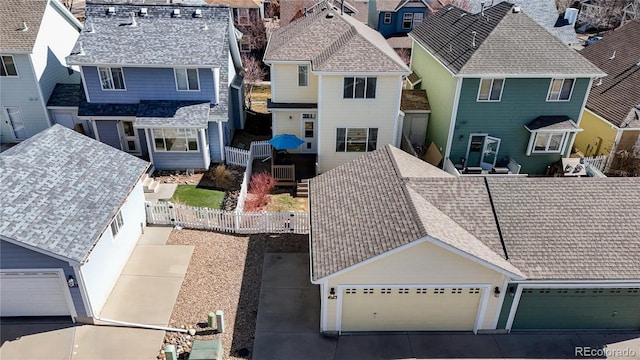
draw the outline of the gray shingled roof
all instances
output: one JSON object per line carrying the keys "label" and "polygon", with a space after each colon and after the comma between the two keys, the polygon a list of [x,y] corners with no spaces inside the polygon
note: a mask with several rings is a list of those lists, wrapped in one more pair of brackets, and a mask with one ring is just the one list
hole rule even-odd
{"label": "gray shingled roof", "polygon": [[47,107],[78,107],[80,102],[81,97],[81,93],[83,93],[82,86],[81,84],[65,84],[57,83],[47,103]]}
{"label": "gray shingled roof", "polygon": [[[202,6],[179,4],[163,5],[99,3],[87,3],[85,29],[81,34],[71,54],[67,59],[68,64],[165,65],[169,66],[178,65],[219,66],[228,64],[229,34],[229,8],[225,6]],[[139,16],[142,7],[148,9],[148,16],[144,17]],[[109,7],[115,7],[115,15],[106,15]],[[180,17],[171,17],[174,9],[180,9]],[[132,26],[131,12],[135,14],[136,26]],[[200,10],[203,15],[199,18],[194,16],[195,10]]]}
{"label": "gray shingled roof", "polygon": [[136,115],[135,126],[141,128],[175,127],[186,128],[206,128],[208,125],[210,106],[210,102],[202,102],[198,103],[182,101],[140,101]]}
{"label": "gray shingled roof", "polygon": [[341,15],[339,10],[327,4],[324,10],[316,11],[285,26],[280,28],[273,33],[268,43],[264,58],[264,62],[277,61],[310,61],[313,71],[348,72],[409,72],[408,68],[380,34],[352,17],[347,15]]}
{"label": "gray shingled roof", "polygon": [[[488,196],[483,183],[471,183],[449,191],[452,179],[451,175],[393,147],[387,146],[318,176],[310,181],[311,243],[313,279],[317,280],[411,242],[429,236],[458,249],[485,262],[517,275],[519,271],[501,256],[502,251],[493,236],[498,233],[490,209],[482,211],[482,203],[488,203]],[[423,193],[435,190],[444,194],[441,198],[429,199]],[[464,202],[451,195],[454,191],[460,192]],[[485,192],[484,199],[473,196]]]}
{"label": "gray shingled roof", "polygon": [[567,116],[539,116],[527,124],[526,123],[526,128],[531,131],[536,130],[562,130],[567,131],[576,130],[580,130],[580,128],[572,119]]}
{"label": "gray shingled roof", "polygon": [[144,161],[59,125],[55,125],[0,154],[0,181],[3,187],[0,210],[0,235],[14,241],[73,261],[82,262],[86,258],[129,194],[150,164]]}
{"label": "gray shingled roof", "polygon": [[[514,1],[514,3],[522,9],[522,11],[543,27],[562,41],[567,44],[576,44],[580,42],[572,25],[568,25],[560,27],[555,26],[559,17],[558,11],[556,7],[556,0],[526,0],[524,1]],[[470,13],[478,13],[481,9],[481,3],[485,2],[485,8],[491,5],[495,1],[487,0],[468,0]]]}
{"label": "gray shingled roof", "polygon": [[502,178],[487,178],[510,261],[532,279],[640,279],[640,178],[522,178],[512,179]]}
{"label": "gray shingled roof", "polygon": [[[617,126],[621,127],[634,126],[630,123],[635,119],[635,127],[640,127],[640,109],[635,111],[634,106],[640,104],[640,50],[640,21],[634,20],[605,35],[602,39],[584,48],[580,53],[602,69],[609,75],[593,82],[598,86],[592,86],[586,106],[590,110],[601,116]],[[610,59],[615,52],[615,58]]]}
{"label": "gray shingled roof", "polygon": [[410,34],[415,40],[443,63],[452,73],[466,76],[499,75],[534,75],[547,76],[551,75],[579,77],[604,76],[603,72],[542,27],[523,12],[516,13],[512,12],[513,4],[502,2],[484,10],[484,17],[481,13],[472,14],[453,6],[449,6],[428,17],[426,21],[415,28]]}

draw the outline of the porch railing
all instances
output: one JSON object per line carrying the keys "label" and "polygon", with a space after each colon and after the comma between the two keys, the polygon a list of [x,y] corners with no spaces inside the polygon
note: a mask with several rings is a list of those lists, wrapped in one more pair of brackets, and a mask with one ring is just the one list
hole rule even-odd
{"label": "porch railing", "polygon": [[276,179],[277,181],[282,182],[295,182],[295,164],[287,165],[278,165],[272,164],[272,177]]}

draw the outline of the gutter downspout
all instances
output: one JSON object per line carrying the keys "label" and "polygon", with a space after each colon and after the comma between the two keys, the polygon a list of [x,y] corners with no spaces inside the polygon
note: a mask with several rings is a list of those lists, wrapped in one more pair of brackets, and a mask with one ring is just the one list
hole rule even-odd
{"label": "gutter downspout", "polygon": [[104,322],[109,323],[131,327],[148,329],[159,330],[169,331],[176,332],[186,333],[189,331],[186,329],[181,329],[175,328],[156,325],[150,325],[146,324],[134,323],[102,318],[96,316],[94,319]]}

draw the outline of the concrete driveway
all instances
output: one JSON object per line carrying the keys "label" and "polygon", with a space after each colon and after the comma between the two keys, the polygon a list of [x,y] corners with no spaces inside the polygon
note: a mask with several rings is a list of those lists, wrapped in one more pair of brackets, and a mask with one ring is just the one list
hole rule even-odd
{"label": "concrete driveway", "polygon": [[[2,340],[0,355],[1,360],[16,359],[71,359],[75,360],[94,359],[155,359],[163,340],[165,331],[117,326],[103,326],[110,323],[106,321],[98,322],[101,326],[77,325],[66,319],[54,318],[36,318],[34,319],[3,319],[0,329]],[[193,251],[193,246],[164,245],[172,229],[165,227],[148,227],[139,241],[105,305],[100,314],[100,318],[127,322],[166,326],[169,320]]]}
{"label": "concrete driveway", "polygon": [[[333,337],[324,337],[319,334],[319,288],[309,282],[309,260],[307,254],[265,254],[253,355],[255,360],[285,359],[352,360],[361,359],[434,359],[449,358],[510,359],[518,358],[539,359],[593,358],[640,359],[640,332],[523,332],[500,335],[476,335],[469,333],[379,333]],[[593,356],[583,356],[578,351]]]}

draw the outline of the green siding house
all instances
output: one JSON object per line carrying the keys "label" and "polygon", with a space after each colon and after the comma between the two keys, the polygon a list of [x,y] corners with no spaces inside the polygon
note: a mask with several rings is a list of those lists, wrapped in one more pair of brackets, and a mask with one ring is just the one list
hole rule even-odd
{"label": "green siding house", "polygon": [[537,175],[545,174],[547,167],[570,155],[576,133],[580,132],[580,119],[593,79],[607,75],[538,24],[513,4],[502,2],[473,15],[454,6],[445,7],[413,30],[409,35],[413,40],[411,66],[416,75],[421,78],[420,87],[428,92],[432,110],[426,136],[427,145],[433,142],[444,157],[442,167],[451,170],[458,168],[462,173],[472,170],[488,172],[502,168],[515,172]]}

